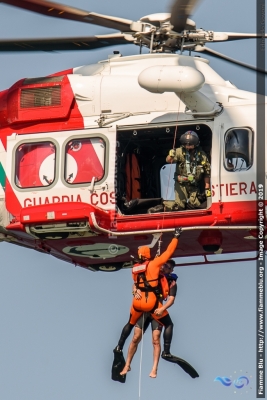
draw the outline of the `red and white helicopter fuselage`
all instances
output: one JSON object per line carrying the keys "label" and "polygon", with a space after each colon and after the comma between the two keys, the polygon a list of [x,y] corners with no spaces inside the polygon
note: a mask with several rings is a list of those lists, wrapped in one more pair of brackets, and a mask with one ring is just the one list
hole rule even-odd
{"label": "red and white helicopter fuselage", "polygon": [[[96,64],[76,68],[47,77],[20,80],[9,89],[0,93],[0,239],[51,254],[60,259],[94,270],[115,270],[131,266],[130,255],[135,253],[138,246],[148,244],[157,249],[162,237],[166,246],[173,228],[180,226],[185,229],[175,256],[179,265],[216,261],[215,253],[237,253],[258,251],[256,243],[260,235],[265,239],[264,226],[259,228],[258,201],[262,188],[257,186],[257,168],[267,171],[266,160],[257,161],[256,150],[260,137],[257,132],[256,94],[240,90],[217,74],[205,59],[171,54],[147,54],[127,57],[118,56]],[[149,214],[145,211],[159,199],[173,199],[173,168],[164,161],[170,148],[179,146],[179,137],[188,129],[196,130],[202,146],[210,157],[212,198],[204,209]],[[138,188],[130,181],[135,179],[129,159],[134,154],[139,169]],[[141,205],[131,208],[123,207],[125,196],[128,202],[139,197]],[[266,200],[263,205],[263,214],[266,209]],[[261,198],[266,198],[266,191]]]}

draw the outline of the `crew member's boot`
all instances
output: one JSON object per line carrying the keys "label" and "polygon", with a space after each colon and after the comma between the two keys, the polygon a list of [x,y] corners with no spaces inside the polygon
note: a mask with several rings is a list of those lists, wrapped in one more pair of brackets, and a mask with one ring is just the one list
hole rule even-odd
{"label": "crew member's boot", "polygon": [[159,205],[149,208],[147,212],[150,214],[152,213],[156,213],[163,212],[164,210],[164,206],[162,205]]}

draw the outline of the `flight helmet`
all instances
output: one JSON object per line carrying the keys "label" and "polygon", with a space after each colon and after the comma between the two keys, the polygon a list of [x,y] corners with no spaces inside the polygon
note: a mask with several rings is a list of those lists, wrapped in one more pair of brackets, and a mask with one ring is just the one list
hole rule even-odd
{"label": "flight helmet", "polygon": [[199,144],[199,138],[196,132],[195,132],[191,130],[186,132],[180,137],[180,142],[184,148],[185,145],[194,145],[194,147],[197,147]]}

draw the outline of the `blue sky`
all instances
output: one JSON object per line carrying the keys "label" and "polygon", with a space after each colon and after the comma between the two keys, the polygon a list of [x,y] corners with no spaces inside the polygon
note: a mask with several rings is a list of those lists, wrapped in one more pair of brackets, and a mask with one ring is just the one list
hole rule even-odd
{"label": "blue sky", "polygon": [[[6,400],[74,400],[161,399],[166,395],[184,400],[229,400],[239,398],[256,399],[255,373],[256,369],[256,262],[227,263],[215,265],[175,268],[178,275],[178,297],[171,311],[175,327],[172,352],[189,361],[198,370],[200,378],[193,380],[178,367],[161,360],[158,377],[154,380],[148,377],[152,363],[152,348],[150,330],[144,337],[141,375],[140,371],[140,350],[136,355],[125,386],[109,379],[113,355],[112,350],[115,346],[122,327],[127,322],[131,298],[131,276],[129,270],[112,273],[96,273],[64,263],[48,256],[0,242],[0,377],[0,398]],[[0,90],[7,88],[21,78],[47,75],[60,70],[91,63],[104,59],[113,52],[113,48],[91,52],[43,54],[0,54]],[[79,36],[106,33],[103,28],[79,23],[50,19],[0,4],[0,37],[5,38],[18,37]],[[244,0],[224,1],[204,0],[193,16],[198,26],[209,30],[235,32],[255,32],[256,12],[254,1]],[[136,20],[144,15],[167,10],[170,2],[165,0],[123,2],[116,0],[104,1],[68,0],[64,2],[82,9]],[[211,59],[211,65],[218,73],[241,89],[255,91],[256,74],[225,62]],[[253,40],[209,45],[219,51],[250,64],[256,64],[256,49]],[[232,385],[228,388],[213,380],[217,376],[224,376],[234,380],[243,375],[249,376],[250,382],[246,388],[238,390]],[[138,53],[138,48],[130,45],[118,49],[125,55]],[[142,392],[139,397],[139,384]]]}

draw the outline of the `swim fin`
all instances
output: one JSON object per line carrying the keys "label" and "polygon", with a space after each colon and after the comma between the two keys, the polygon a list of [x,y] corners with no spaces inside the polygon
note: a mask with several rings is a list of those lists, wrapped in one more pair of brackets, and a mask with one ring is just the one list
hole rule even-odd
{"label": "swim fin", "polygon": [[116,347],[113,351],[114,355],[114,360],[112,365],[111,376],[112,380],[117,381],[121,383],[125,383],[126,379],[126,374],[124,375],[120,375],[120,373],[123,369],[125,365],[125,361],[122,350],[121,350]]}
{"label": "swim fin", "polygon": [[162,358],[167,361],[178,364],[181,368],[193,378],[199,377],[199,376],[196,370],[186,361],[169,353],[165,353],[164,350],[161,355]]}

